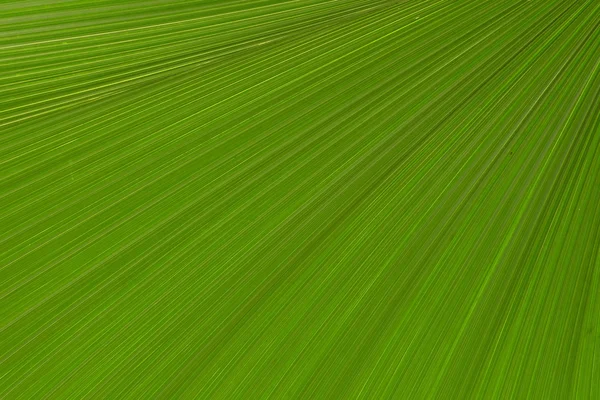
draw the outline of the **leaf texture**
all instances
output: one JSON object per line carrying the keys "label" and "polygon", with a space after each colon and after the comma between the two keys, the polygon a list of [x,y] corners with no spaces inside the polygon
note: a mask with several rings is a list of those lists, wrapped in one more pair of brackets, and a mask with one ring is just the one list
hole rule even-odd
{"label": "leaf texture", "polygon": [[400,0],[4,0],[0,8],[0,398],[104,398],[487,399],[600,399],[600,3],[596,0]]}

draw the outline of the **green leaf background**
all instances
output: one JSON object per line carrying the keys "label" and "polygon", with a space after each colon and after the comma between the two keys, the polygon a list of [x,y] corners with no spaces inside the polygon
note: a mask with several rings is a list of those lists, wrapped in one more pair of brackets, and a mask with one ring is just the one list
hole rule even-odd
{"label": "green leaf background", "polygon": [[0,2],[0,399],[76,398],[339,399],[600,399],[600,3],[596,0],[5,0]]}

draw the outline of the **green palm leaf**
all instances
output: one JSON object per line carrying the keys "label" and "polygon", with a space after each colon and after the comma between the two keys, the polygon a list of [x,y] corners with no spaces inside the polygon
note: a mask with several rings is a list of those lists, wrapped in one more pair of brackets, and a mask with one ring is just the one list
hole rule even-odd
{"label": "green palm leaf", "polygon": [[600,5],[597,1],[303,0],[7,0],[0,7],[0,398],[364,398],[368,399],[481,398],[600,399]]}

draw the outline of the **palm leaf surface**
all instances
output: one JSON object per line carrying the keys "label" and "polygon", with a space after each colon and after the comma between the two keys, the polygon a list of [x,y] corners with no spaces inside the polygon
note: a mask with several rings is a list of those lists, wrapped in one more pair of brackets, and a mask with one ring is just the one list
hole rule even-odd
{"label": "palm leaf surface", "polygon": [[4,398],[114,397],[121,398],[600,398],[600,4],[596,1],[421,1],[303,0],[299,1],[29,0],[0,3],[0,314],[0,396]]}

